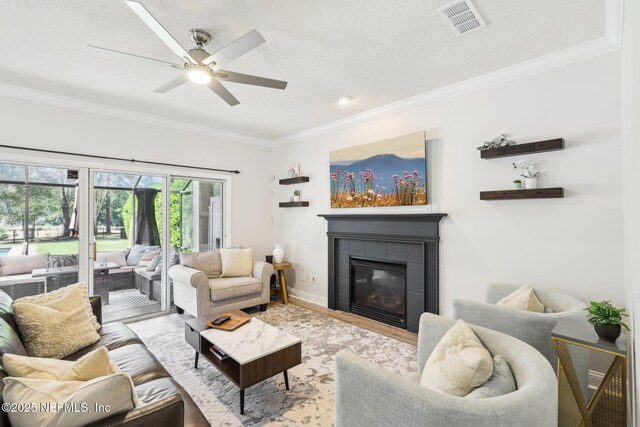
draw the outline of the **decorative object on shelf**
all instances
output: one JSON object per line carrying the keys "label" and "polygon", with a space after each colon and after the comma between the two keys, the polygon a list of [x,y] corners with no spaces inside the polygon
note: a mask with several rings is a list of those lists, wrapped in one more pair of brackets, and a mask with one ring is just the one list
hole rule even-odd
{"label": "decorative object on shelf", "polygon": [[613,342],[620,336],[621,330],[621,326],[628,330],[630,330],[628,326],[622,322],[622,316],[628,316],[624,313],[626,308],[617,308],[611,305],[609,301],[602,301],[600,302],[591,302],[589,307],[585,308],[588,312],[587,318],[588,322],[594,325],[595,332],[601,339]]}
{"label": "decorative object on shelf", "polygon": [[481,151],[489,149],[516,145],[516,141],[508,140],[504,134],[500,134],[494,138],[490,141],[485,141],[482,146],[476,148]]}
{"label": "decorative object on shelf", "polygon": [[427,205],[426,178],[426,156],[425,131],[417,133],[330,152],[330,198],[331,208],[379,207],[399,206],[412,206]]}
{"label": "decorative object on shelf", "polygon": [[281,244],[275,244],[274,247],[272,254],[273,256],[273,262],[278,264],[283,262],[284,258],[284,254],[285,254]]}
{"label": "decorative object on shelf", "polygon": [[290,201],[292,204],[295,200],[294,201],[294,196],[292,196],[290,197]]}
{"label": "decorative object on shelf", "polygon": [[522,187],[522,181],[519,179],[515,179],[513,182],[516,189],[521,189]]}
{"label": "decorative object on shelf", "polygon": [[295,189],[297,190],[294,190],[294,194],[293,199],[294,202],[299,202],[300,200],[301,191],[299,189]]}
{"label": "decorative object on shelf", "polygon": [[534,170],[535,167],[533,163],[524,163],[520,161],[513,163],[513,169],[520,169],[524,171],[520,176],[525,179],[525,189],[536,189],[538,184],[537,176],[542,172]]}
{"label": "decorative object on shelf", "polygon": [[294,168],[290,168],[288,172],[288,178],[294,178],[295,176],[295,172]]}
{"label": "decorative object on shelf", "polygon": [[298,161],[294,166],[294,173],[295,177],[299,177],[301,174],[300,164]]}

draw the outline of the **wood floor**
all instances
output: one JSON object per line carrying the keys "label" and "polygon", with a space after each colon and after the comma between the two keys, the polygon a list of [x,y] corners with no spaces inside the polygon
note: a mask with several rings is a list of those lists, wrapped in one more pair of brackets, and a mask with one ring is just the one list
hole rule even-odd
{"label": "wood floor", "polygon": [[[408,331],[380,323],[376,321],[345,312],[331,310],[325,307],[305,301],[290,295],[289,300],[290,304],[294,304],[307,309],[354,325],[409,344],[417,345],[417,335]],[[184,321],[194,317],[186,313],[181,315],[176,313],[171,314],[129,323],[128,326],[142,338],[148,337],[162,333],[172,332],[184,329]],[[269,305],[281,304],[280,302],[272,301]]]}

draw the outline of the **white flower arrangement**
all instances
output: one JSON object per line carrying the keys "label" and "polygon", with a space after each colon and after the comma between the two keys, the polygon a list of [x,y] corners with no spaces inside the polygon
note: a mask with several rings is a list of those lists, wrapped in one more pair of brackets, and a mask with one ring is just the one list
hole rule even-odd
{"label": "white flower arrangement", "polygon": [[513,163],[513,168],[516,169],[520,169],[524,171],[520,176],[524,177],[525,178],[534,178],[538,176],[541,172],[540,170],[534,170],[535,166],[532,162],[526,163],[520,161]]}

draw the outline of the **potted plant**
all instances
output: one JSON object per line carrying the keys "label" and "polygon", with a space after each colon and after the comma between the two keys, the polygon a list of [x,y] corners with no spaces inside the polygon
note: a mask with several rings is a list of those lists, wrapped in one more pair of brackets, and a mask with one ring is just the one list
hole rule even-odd
{"label": "potted plant", "polygon": [[297,190],[294,190],[294,202],[299,202],[300,200],[300,195],[301,193],[299,189],[295,189]]}
{"label": "potted plant", "polygon": [[515,179],[513,182],[515,186],[516,189],[521,189],[522,187],[522,181],[519,179]]}
{"label": "potted plant", "polygon": [[522,169],[524,172],[520,175],[525,179],[524,184],[525,189],[534,189],[538,187],[537,177],[542,171],[534,171],[534,163],[523,163],[519,161],[514,163],[513,164],[514,169]]}
{"label": "potted plant", "polygon": [[602,301],[600,302],[591,302],[590,306],[584,309],[588,311],[587,319],[594,327],[596,334],[602,339],[613,342],[620,336],[622,325],[625,329],[630,330],[628,326],[622,322],[622,316],[626,316],[625,312],[625,308],[617,308],[611,305],[609,301]]}

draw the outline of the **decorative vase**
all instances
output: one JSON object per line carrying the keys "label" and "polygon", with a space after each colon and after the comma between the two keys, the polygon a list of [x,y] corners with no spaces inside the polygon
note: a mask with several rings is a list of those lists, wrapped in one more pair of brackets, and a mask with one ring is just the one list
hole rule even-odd
{"label": "decorative vase", "polygon": [[538,181],[537,177],[535,178],[525,178],[524,182],[525,186],[525,189],[534,189],[538,188]]}
{"label": "decorative vase", "polygon": [[621,333],[621,325],[614,325],[608,324],[606,325],[594,325],[595,331],[600,338],[607,341],[615,342]]}
{"label": "decorative vase", "polygon": [[295,171],[292,167],[290,170],[289,168],[288,174],[288,178],[292,178],[295,177]]}
{"label": "decorative vase", "polygon": [[300,163],[296,163],[294,166],[294,172],[296,177],[299,177],[300,175]]}
{"label": "decorative vase", "polygon": [[518,183],[514,183],[515,189],[521,189],[522,187],[522,183],[520,182],[516,182]]}
{"label": "decorative vase", "polygon": [[300,197],[301,196],[297,195],[292,196],[294,197],[294,202],[298,202],[300,201]]}
{"label": "decorative vase", "polygon": [[282,263],[284,259],[284,251],[281,244],[276,244],[275,243],[273,253],[272,251],[273,259],[274,263]]}

